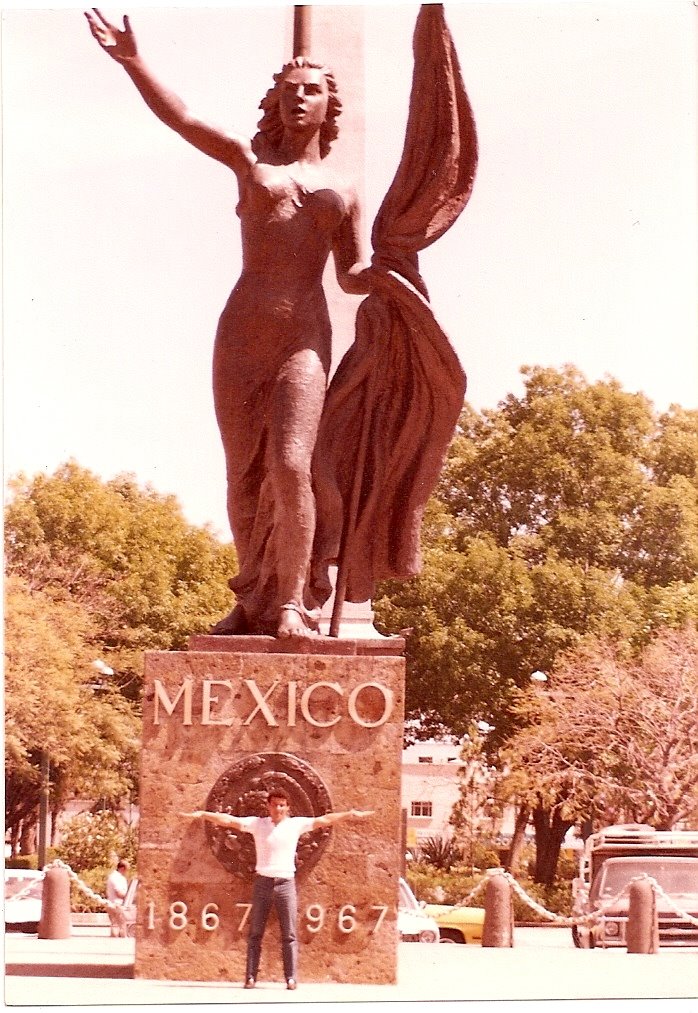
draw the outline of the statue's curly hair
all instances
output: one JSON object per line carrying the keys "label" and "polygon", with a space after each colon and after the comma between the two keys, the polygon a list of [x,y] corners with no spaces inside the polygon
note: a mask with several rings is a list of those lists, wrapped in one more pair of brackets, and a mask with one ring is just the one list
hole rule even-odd
{"label": "statue's curly hair", "polygon": [[274,75],[274,83],[260,103],[263,115],[258,124],[258,132],[253,139],[252,146],[256,154],[260,154],[265,142],[274,149],[279,148],[283,135],[283,127],[279,111],[279,84],[290,70],[307,68],[320,70],[325,78],[328,88],[328,104],[326,117],[320,129],[319,141],[321,158],[325,158],[329,152],[332,143],[340,133],[336,121],[342,110],[342,105],[338,96],[336,80],[332,71],[325,65],[304,56],[297,56],[285,65],[279,73]]}

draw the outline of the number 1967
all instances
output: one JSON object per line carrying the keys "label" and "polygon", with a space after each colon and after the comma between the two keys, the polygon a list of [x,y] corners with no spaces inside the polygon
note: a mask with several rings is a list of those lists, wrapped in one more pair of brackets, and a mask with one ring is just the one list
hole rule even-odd
{"label": "number 1967", "polygon": [[[205,931],[213,932],[220,927],[219,905],[212,902],[205,904],[201,909],[198,919],[189,921],[189,907],[182,901],[174,901],[168,907],[168,927],[174,931],[181,931],[189,924],[198,924]],[[307,930],[312,933],[317,933],[332,923],[328,918],[326,909],[320,904],[315,903],[307,906],[304,913]],[[347,903],[338,910],[336,918],[337,929],[344,934],[352,933],[356,929],[360,922],[355,905]],[[369,908],[370,914],[370,933],[374,934],[379,931],[389,909],[388,905],[373,905]],[[241,914],[236,928],[240,933],[245,929],[251,909],[251,903],[236,903],[235,906]],[[148,901],[145,910],[145,925],[148,930],[155,930],[156,909],[154,901]]]}

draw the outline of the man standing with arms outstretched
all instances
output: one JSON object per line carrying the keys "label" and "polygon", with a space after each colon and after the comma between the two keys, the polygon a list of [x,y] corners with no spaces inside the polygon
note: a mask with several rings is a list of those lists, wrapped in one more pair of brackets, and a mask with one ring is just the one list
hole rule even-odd
{"label": "man standing with arms outstretched", "polygon": [[353,810],[327,813],[317,817],[291,817],[289,798],[283,789],[272,788],[267,795],[268,817],[239,817],[217,812],[198,811],[180,814],[185,817],[207,821],[221,827],[235,829],[251,834],[255,840],[256,858],[256,874],[254,883],[244,988],[253,988],[256,984],[263,935],[271,908],[276,908],[281,930],[282,958],[288,989],[295,990],[297,986],[297,939],[296,935],[297,903],[295,880],[295,855],[299,838],[305,833],[344,821],[370,817],[374,812]]}

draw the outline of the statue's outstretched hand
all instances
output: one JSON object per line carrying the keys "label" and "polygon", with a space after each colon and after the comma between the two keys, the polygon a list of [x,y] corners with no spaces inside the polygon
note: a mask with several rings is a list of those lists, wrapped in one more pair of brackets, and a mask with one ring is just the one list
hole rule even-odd
{"label": "statue's outstretched hand", "polygon": [[106,52],[115,60],[121,62],[137,55],[137,47],[135,37],[128,16],[124,16],[124,29],[121,30],[107,21],[98,9],[94,8],[92,12],[84,12],[92,34],[102,48]]}

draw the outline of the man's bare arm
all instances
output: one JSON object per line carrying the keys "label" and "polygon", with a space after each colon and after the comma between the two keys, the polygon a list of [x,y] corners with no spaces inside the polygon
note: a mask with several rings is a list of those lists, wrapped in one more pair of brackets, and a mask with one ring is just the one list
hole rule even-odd
{"label": "man's bare arm", "polygon": [[313,829],[324,827],[328,827],[340,822],[363,819],[368,818],[375,814],[375,811],[360,811],[352,808],[352,810],[341,812],[331,812],[315,818],[313,825]]}
{"label": "man's bare arm", "polygon": [[182,812],[178,813],[180,817],[195,820],[201,820],[212,823],[218,826],[240,830],[244,832],[249,832],[246,827],[242,825],[239,818],[231,815],[218,812],[198,811],[194,811],[189,813]]}

